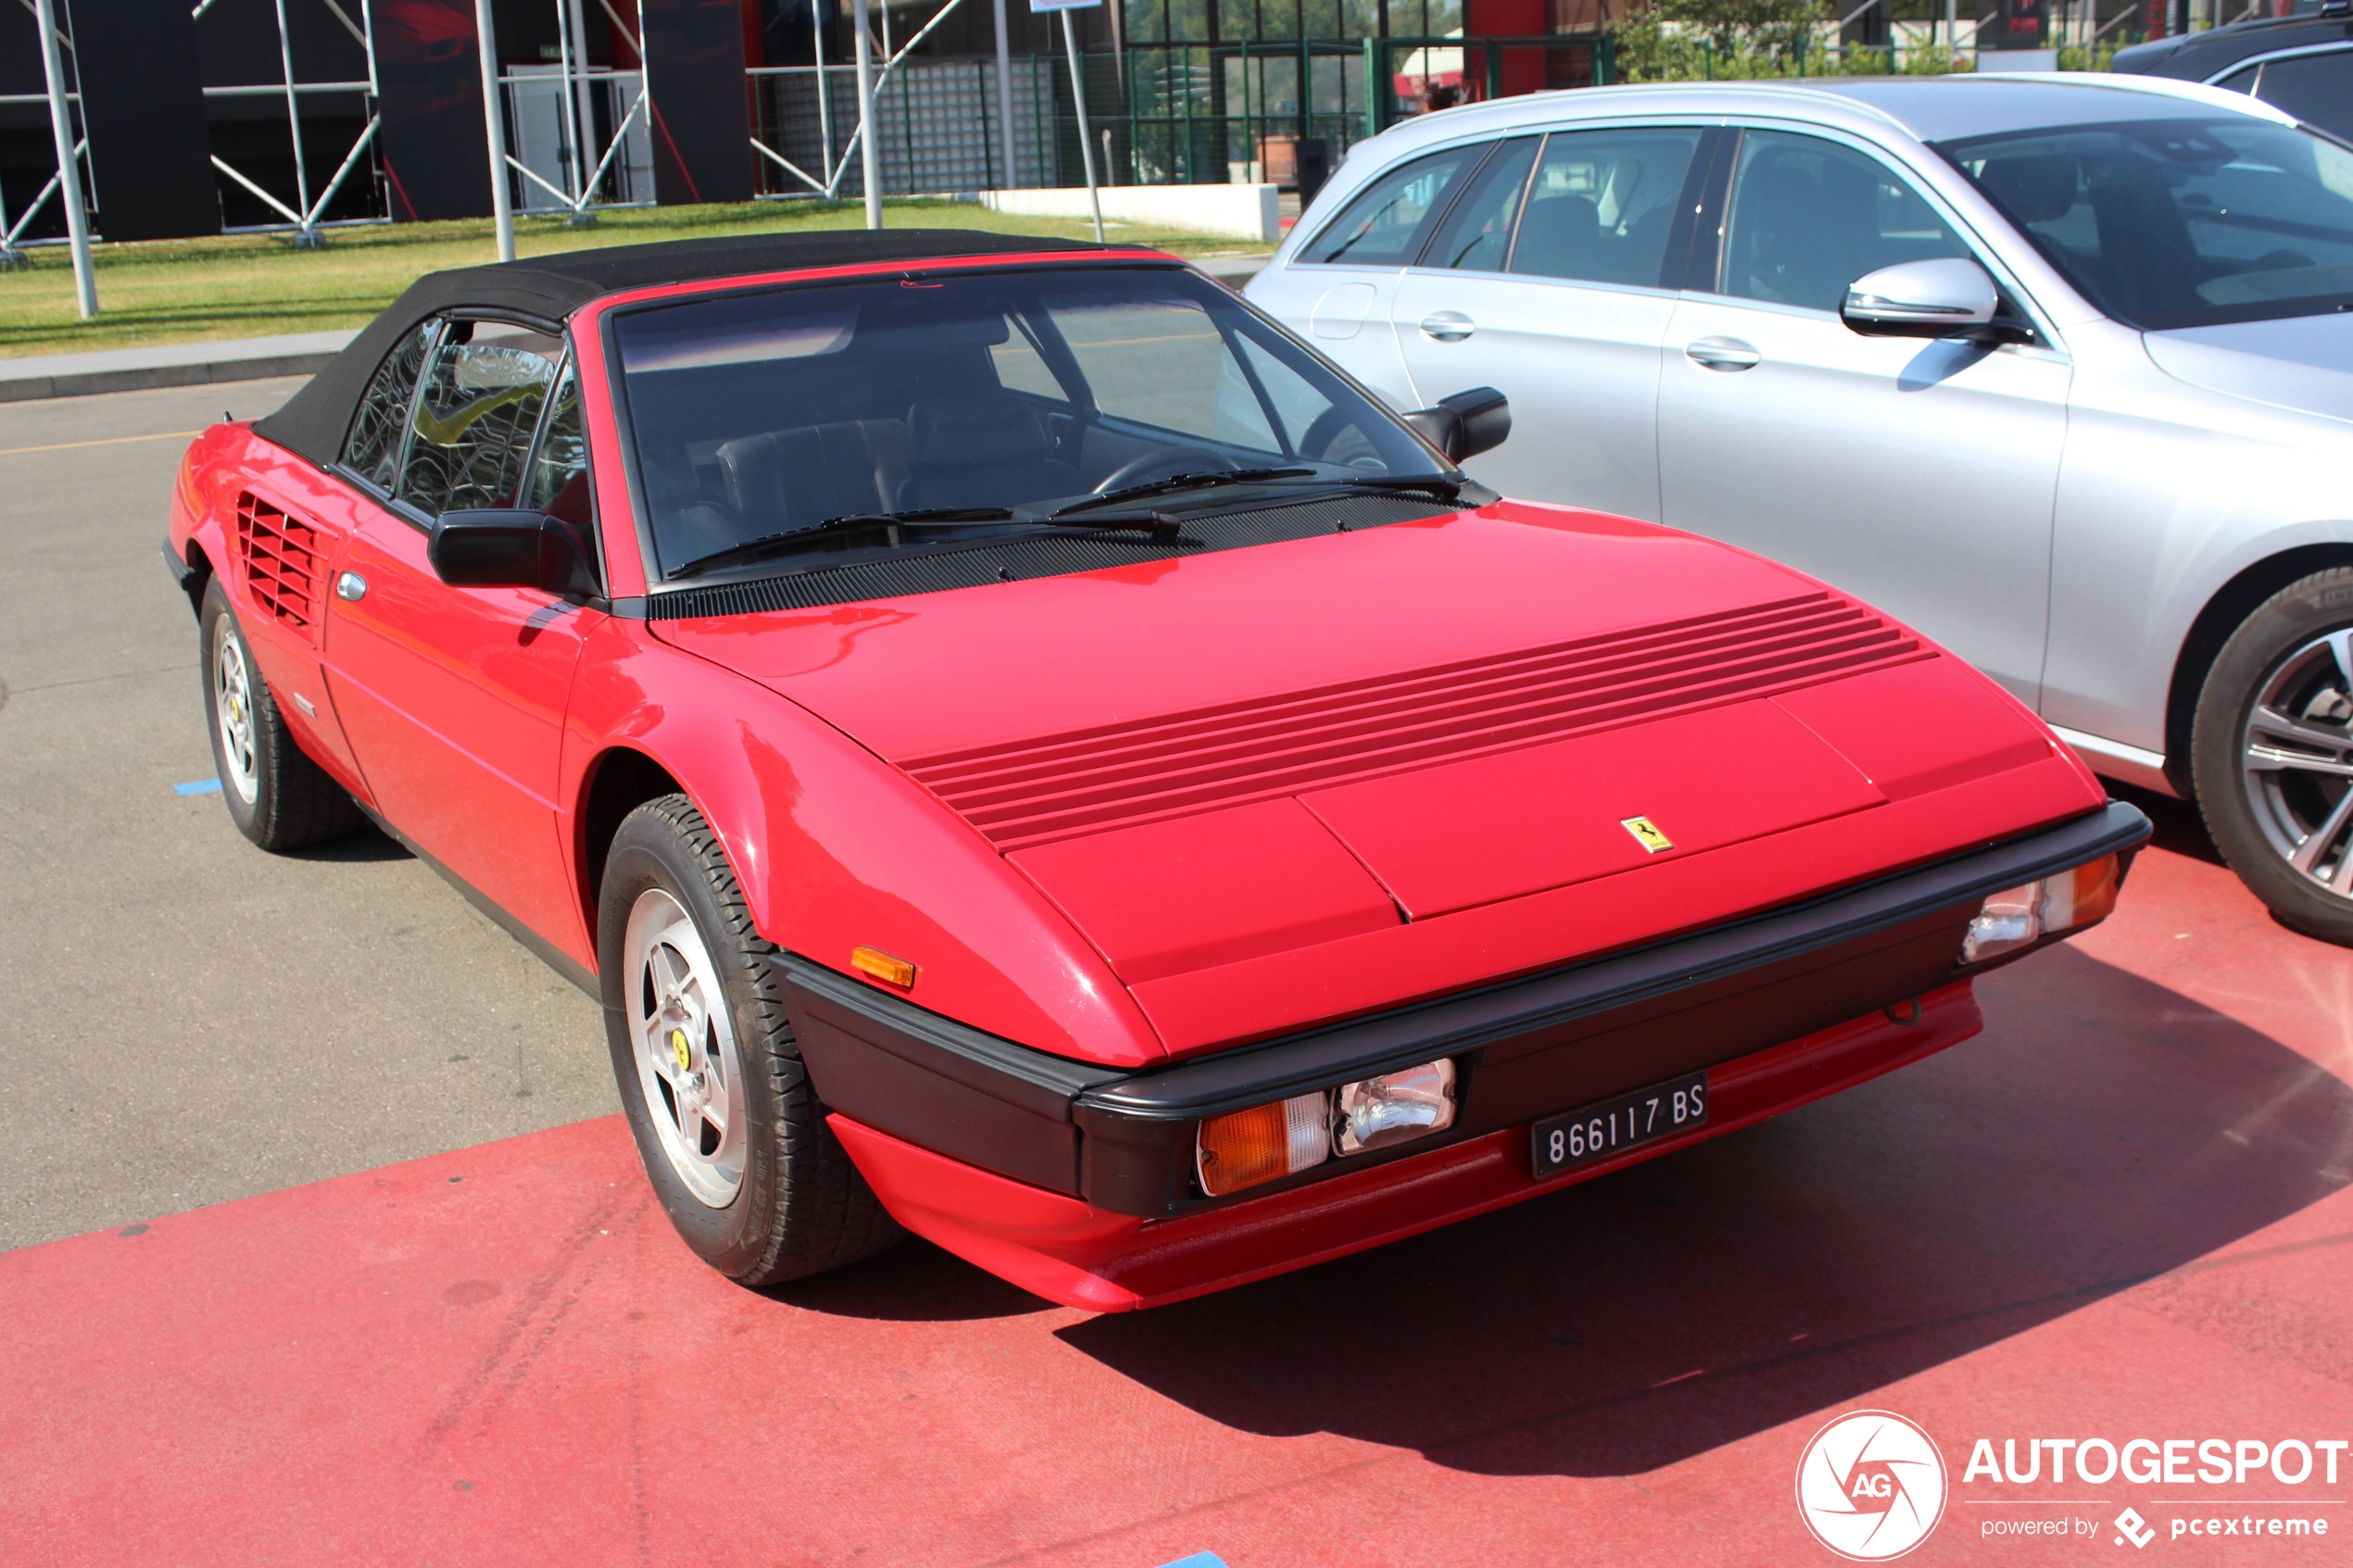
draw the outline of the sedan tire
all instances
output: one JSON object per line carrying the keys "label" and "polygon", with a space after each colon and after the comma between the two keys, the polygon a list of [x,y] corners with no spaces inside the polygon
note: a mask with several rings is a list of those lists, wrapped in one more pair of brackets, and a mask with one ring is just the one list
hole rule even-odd
{"label": "sedan tire", "polygon": [[218,576],[206,586],[199,613],[202,688],[217,776],[233,822],[248,839],[267,851],[284,851],[346,836],[360,827],[365,818],[346,789],[297,746],[237,622]]}
{"label": "sedan tire", "polygon": [[2246,619],[2224,646],[2207,678],[2196,716],[2193,746],[2196,792],[2209,832],[2229,865],[2286,926],[2325,940],[2353,946],[2353,569],[2340,568],[2311,574],[2275,594]]}
{"label": "sedan tire", "polygon": [[643,804],[624,819],[611,844],[599,895],[598,957],[608,1034],[623,1104],[651,1184],[683,1240],[714,1268],[749,1287],[770,1286],[841,1266],[887,1248],[901,1235],[826,1123],[766,960],[777,950],[755,933],[739,884],[719,840],[687,797],[673,794]]}

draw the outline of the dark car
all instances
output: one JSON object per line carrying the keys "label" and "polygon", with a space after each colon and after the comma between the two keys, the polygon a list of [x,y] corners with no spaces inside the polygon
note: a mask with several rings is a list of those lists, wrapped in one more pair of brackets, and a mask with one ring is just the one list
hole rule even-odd
{"label": "dark car", "polygon": [[2337,136],[2353,140],[2353,0],[2322,0],[2319,6],[2299,6],[2291,16],[2258,19],[2145,43],[2116,52],[2112,69],[2201,82],[2253,95]]}

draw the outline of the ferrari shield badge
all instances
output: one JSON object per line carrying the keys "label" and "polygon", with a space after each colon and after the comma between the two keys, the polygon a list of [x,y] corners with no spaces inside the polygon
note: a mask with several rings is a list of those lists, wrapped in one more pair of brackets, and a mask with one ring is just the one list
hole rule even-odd
{"label": "ferrari shield badge", "polygon": [[1638,816],[1622,820],[1621,824],[1647,852],[1655,854],[1673,848],[1672,841],[1647,817]]}

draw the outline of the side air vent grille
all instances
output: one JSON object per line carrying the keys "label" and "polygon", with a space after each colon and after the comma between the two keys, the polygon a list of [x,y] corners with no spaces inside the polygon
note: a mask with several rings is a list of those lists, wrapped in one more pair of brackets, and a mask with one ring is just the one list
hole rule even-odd
{"label": "side air vent grille", "polygon": [[1184,518],[1182,537],[1165,545],[1141,535],[1040,534],[983,541],[837,567],[822,567],[746,582],[656,595],[649,600],[648,619],[672,620],[795,609],[1094,571],[1333,533],[1339,528],[1360,529],[1452,514],[1462,508],[1416,497],[1361,495]]}
{"label": "side air vent grille", "polygon": [[246,589],[256,607],[308,640],[316,642],[319,609],[318,583],[322,567],[321,535],[316,528],[246,492],[238,500],[234,544],[245,571]]}
{"label": "side air vent grille", "polygon": [[1818,592],[1749,608],[1299,693],[1001,746],[900,760],[907,771],[1004,850],[1557,739],[1572,734],[1774,694],[1922,655],[1918,641],[1861,606]]}

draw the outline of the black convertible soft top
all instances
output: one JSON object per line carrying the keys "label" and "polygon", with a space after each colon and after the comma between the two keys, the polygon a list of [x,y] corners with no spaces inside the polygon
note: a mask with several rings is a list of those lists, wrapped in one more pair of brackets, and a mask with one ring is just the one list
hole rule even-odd
{"label": "black convertible soft top", "polygon": [[358,403],[385,355],[419,322],[443,310],[473,308],[559,323],[594,299],[625,290],[776,271],[1021,252],[1101,250],[1093,243],[963,230],[851,230],[749,235],[572,251],[533,259],[439,271],[422,276],[276,412],[254,424],[256,433],[324,468],[335,461]]}

